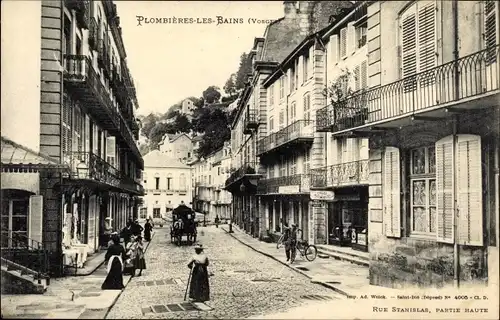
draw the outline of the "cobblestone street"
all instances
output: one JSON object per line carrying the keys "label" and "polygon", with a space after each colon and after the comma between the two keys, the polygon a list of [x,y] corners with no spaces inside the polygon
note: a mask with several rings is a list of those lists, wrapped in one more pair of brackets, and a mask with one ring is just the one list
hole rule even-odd
{"label": "cobblestone street", "polygon": [[188,260],[193,253],[193,248],[186,245],[179,247],[171,243],[167,228],[156,229],[156,234],[146,254],[147,269],[141,277],[133,278],[107,316],[109,318],[242,318],[284,311],[294,307],[317,300],[329,301],[344,298],[332,291],[319,285],[312,284],[310,280],[285,266],[246,247],[220,229],[212,227],[199,228],[199,242],[204,246],[210,261],[209,272],[214,273],[210,279],[211,300],[205,304],[213,309],[209,311],[184,311],[170,312],[161,306],[183,302],[189,270],[187,266]]}

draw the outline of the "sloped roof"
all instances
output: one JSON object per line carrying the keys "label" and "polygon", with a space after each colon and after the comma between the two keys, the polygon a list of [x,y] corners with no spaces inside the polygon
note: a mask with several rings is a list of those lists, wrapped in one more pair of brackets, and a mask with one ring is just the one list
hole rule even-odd
{"label": "sloped roof", "polygon": [[187,169],[191,167],[183,163],[169,155],[158,150],[154,150],[143,156],[145,169],[147,167],[173,168],[185,168]]}
{"label": "sloped roof", "polygon": [[192,141],[195,142],[200,141],[202,140],[204,135],[203,134],[199,134],[201,135],[198,135],[192,138]]}
{"label": "sloped roof", "polygon": [[310,1],[312,8],[310,15],[311,24],[309,30],[301,30],[300,24],[298,18],[287,18],[283,17],[273,22],[268,25],[264,34],[265,41],[263,49],[260,56],[256,57],[258,61],[271,62],[280,62],[286,58],[307,36],[324,28],[329,24],[330,17],[339,13],[342,8],[348,8],[353,6],[353,3],[349,1]]}
{"label": "sloped roof", "polygon": [[52,158],[48,156],[16,143],[8,138],[1,136],[1,163],[2,171],[13,171],[32,172],[36,172],[41,169],[60,169],[65,170],[69,168],[65,165],[59,163],[57,159]]}

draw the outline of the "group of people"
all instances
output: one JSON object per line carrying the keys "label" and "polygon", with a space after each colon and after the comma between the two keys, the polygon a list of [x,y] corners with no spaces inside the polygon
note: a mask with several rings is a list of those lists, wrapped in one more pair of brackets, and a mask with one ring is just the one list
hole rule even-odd
{"label": "group of people", "polygon": [[[102,289],[119,290],[124,289],[123,278],[123,274],[126,269],[130,270],[130,275],[135,276],[136,270],[140,270],[138,276],[142,276],[142,270],[146,269],[144,254],[144,245],[142,239],[142,231],[144,231],[144,237],[147,242],[151,241],[151,233],[153,226],[148,219],[144,227],[141,226],[138,221],[129,220],[126,227],[122,230],[120,234],[116,233],[111,235],[111,243],[108,248],[105,257],[107,264],[107,277],[102,285]],[[120,243],[120,238],[124,239],[124,246]]]}

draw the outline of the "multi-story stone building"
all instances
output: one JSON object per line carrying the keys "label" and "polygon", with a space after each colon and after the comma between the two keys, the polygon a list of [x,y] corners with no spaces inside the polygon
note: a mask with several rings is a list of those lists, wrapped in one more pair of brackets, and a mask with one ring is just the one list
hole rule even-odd
{"label": "multi-story stone building", "polygon": [[195,182],[194,201],[196,210],[205,214],[205,220],[213,222],[218,215],[221,218],[230,218],[231,206],[232,200],[231,195],[228,191],[224,190],[224,184],[229,175],[231,154],[230,142],[226,142],[222,148],[212,153],[206,157],[198,160],[192,164],[195,174]]}
{"label": "multi-story stone building", "polygon": [[193,151],[193,143],[191,137],[185,133],[179,134],[165,134],[162,140],[159,144],[159,150],[164,153],[165,153],[170,157],[179,161],[186,163],[190,162],[194,158]]}
{"label": "multi-story stone building", "polygon": [[[138,198],[143,191],[138,179],[143,168],[143,161],[136,144],[139,129],[134,114],[138,107],[134,83],[127,65],[126,53],[115,3],[111,1],[36,1],[32,2],[11,2],[2,4],[2,61],[9,61],[2,65],[2,134],[9,139],[2,139],[2,227],[2,247],[10,250],[2,250],[2,257],[9,259],[31,253],[34,249],[43,247],[48,255],[42,261],[26,267],[62,275],[64,266],[76,264],[81,268],[87,254],[92,254],[108,242],[104,234],[122,229],[129,218],[137,217]],[[30,260],[22,258],[17,263]]]}
{"label": "multi-story stone building", "polygon": [[191,206],[192,198],[191,175],[191,167],[188,165],[171,156],[168,152],[162,152],[158,150],[153,150],[144,156],[145,167],[143,174],[143,185],[145,189],[144,201],[140,207],[140,219],[152,218],[155,219],[162,218],[169,219],[168,213],[183,202],[186,206]]}
{"label": "multi-story stone building", "polygon": [[370,282],[377,285],[401,287],[415,285],[425,286],[429,285],[440,286],[450,283],[471,282],[498,284],[499,202],[499,114],[499,6],[497,1],[378,1],[370,3],[367,11],[368,67],[369,89],[346,98],[333,106],[328,106],[318,112],[317,131],[331,131],[333,136],[369,137],[369,200],[368,241],[370,256]]}
{"label": "multi-story stone building", "polygon": [[[340,13],[343,9],[353,7],[350,1],[284,1],[284,17],[269,25],[263,38],[256,38],[250,56],[253,60],[253,73],[238,102],[239,109],[232,127],[233,165],[235,170],[226,183],[226,187],[233,195],[233,203],[234,221],[254,236],[268,236],[281,231],[283,223],[300,223],[308,233],[309,191],[310,179],[307,173],[310,167],[311,156],[310,149],[315,139],[313,115],[310,110],[323,99],[322,92],[307,92],[315,86],[316,80],[313,76],[313,68],[323,68],[324,62],[311,60],[302,61],[303,52],[289,56],[304,39],[329,25],[330,18]],[[304,114],[304,100],[307,109]],[[311,57],[316,49],[311,49]]]}

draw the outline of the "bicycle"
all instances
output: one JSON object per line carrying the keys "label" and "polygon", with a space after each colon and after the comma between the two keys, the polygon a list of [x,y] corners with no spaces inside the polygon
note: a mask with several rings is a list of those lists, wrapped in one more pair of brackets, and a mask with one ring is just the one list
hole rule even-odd
{"label": "bicycle", "polygon": [[317,249],[315,245],[310,245],[307,240],[299,240],[295,242],[295,246],[292,249],[290,262],[293,263],[295,260],[297,251],[310,262],[314,261],[317,255]]}

